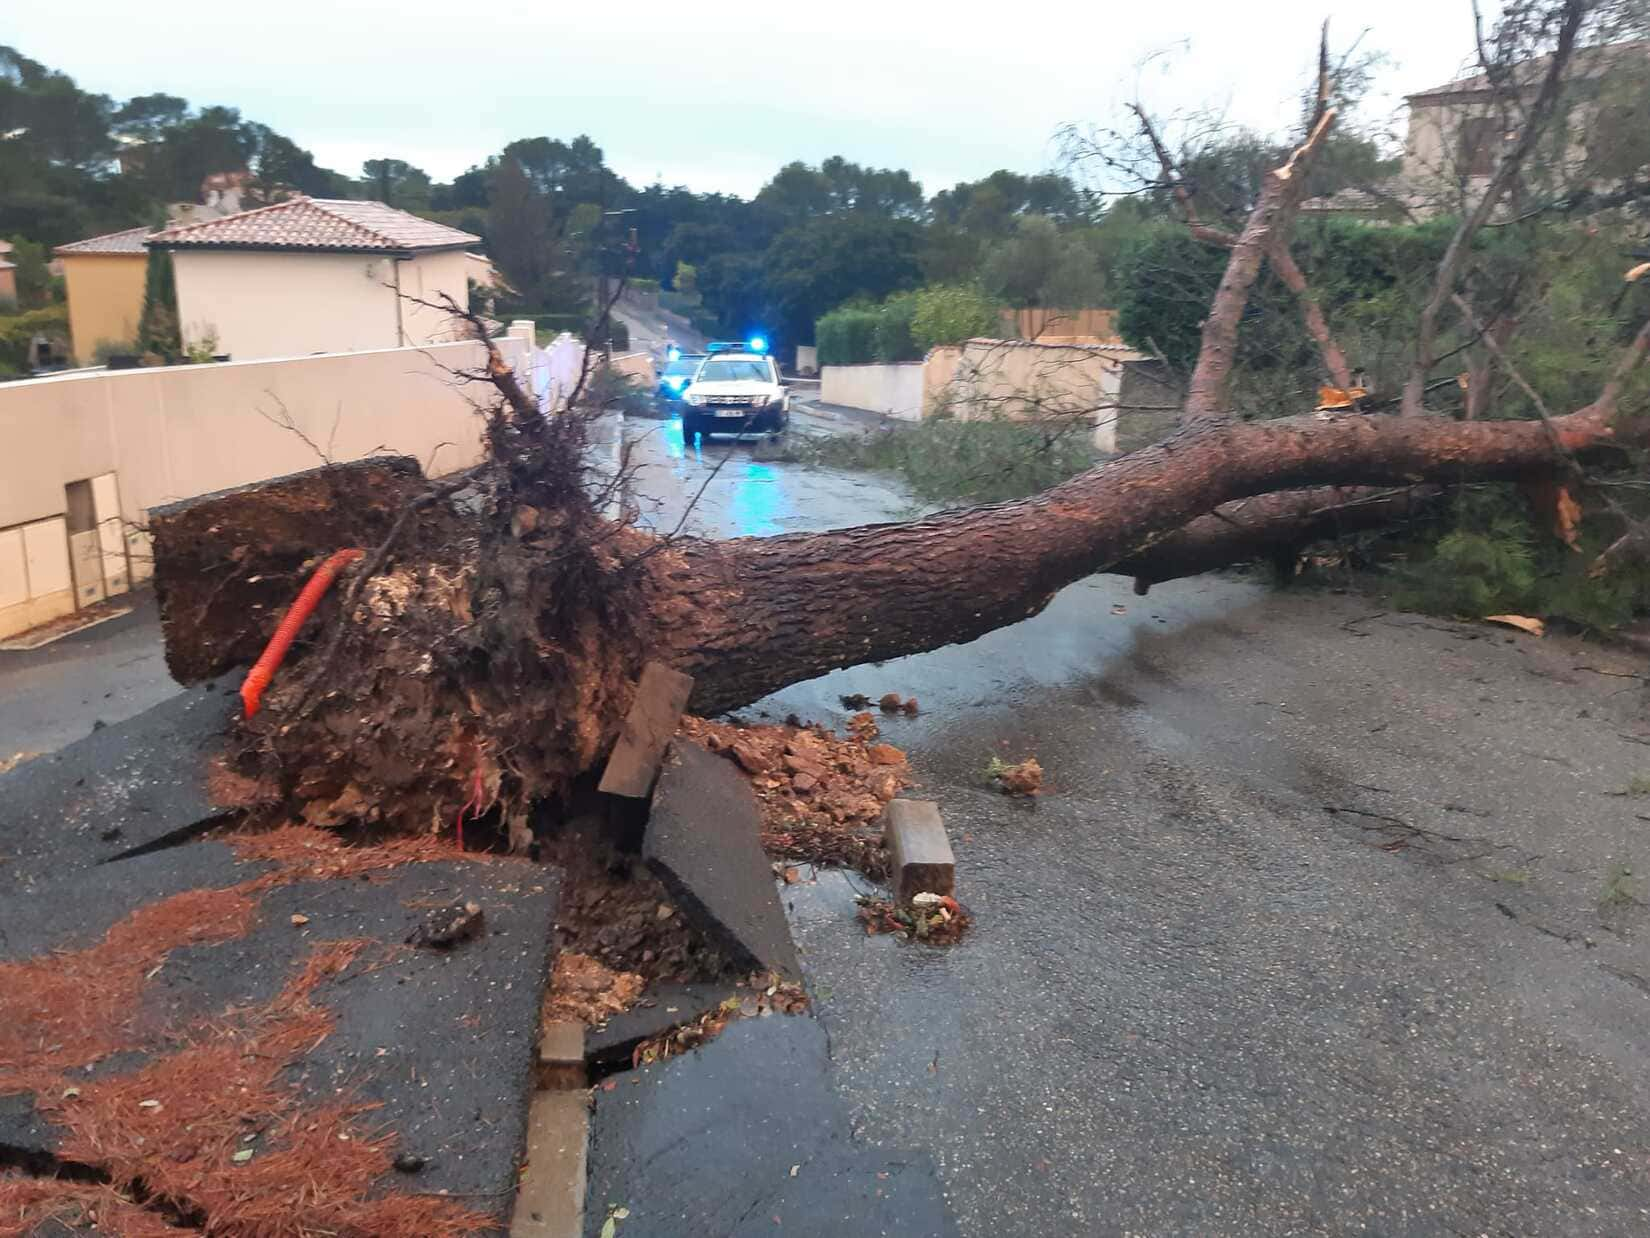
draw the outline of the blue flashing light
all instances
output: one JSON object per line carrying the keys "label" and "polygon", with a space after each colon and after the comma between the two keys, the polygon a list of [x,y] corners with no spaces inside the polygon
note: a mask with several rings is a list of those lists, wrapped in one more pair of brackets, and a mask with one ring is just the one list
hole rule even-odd
{"label": "blue flashing light", "polygon": [[748,343],[752,352],[760,354],[766,352],[768,345],[767,340],[762,335],[754,335],[749,339]]}
{"label": "blue flashing light", "polygon": [[681,355],[681,349],[675,346],[671,346],[668,350],[668,360],[673,361],[680,359]]}
{"label": "blue flashing light", "polygon": [[674,390],[679,391],[686,385],[686,378],[682,376],[667,377],[667,384]]}

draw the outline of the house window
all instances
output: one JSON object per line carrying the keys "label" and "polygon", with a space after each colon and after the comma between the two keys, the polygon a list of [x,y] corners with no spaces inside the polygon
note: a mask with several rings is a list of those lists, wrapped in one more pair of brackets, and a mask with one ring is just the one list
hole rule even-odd
{"label": "house window", "polygon": [[1459,149],[1457,169],[1460,175],[1478,177],[1492,175],[1499,156],[1498,125],[1490,116],[1462,119],[1459,136]]}

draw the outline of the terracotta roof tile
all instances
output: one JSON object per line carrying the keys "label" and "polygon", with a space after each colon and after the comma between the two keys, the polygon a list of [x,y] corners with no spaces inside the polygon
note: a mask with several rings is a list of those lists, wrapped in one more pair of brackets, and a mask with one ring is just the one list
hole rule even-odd
{"label": "terracotta roof tile", "polygon": [[199,248],[260,249],[348,252],[395,252],[462,247],[476,244],[480,238],[457,229],[434,223],[375,201],[298,198],[205,222],[169,228],[150,237],[150,244],[169,249]]}
{"label": "terracotta roof tile", "polygon": [[101,235],[56,247],[53,252],[58,255],[103,254],[134,254],[141,255],[145,253],[144,240],[155,230],[146,226]]}

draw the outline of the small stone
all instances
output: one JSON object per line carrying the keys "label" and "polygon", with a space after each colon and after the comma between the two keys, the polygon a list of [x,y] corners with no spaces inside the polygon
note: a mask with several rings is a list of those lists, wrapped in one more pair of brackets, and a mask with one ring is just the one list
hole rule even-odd
{"label": "small stone", "polygon": [[917,698],[913,697],[907,699],[904,703],[902,708],[904,713],[909,716],[916,716],[919,712],[919,707]]}
{"label": "small stone", "polygon": [[804,772],[798,772],[793,777],[791,783],[793,789],[796,793],[805,795],[810,793],[819,785],[819,780],[814,775]]}
{"label": "small stone", "polygon": [[300,927],[309,923],[309,916],[300,913],[294,914],[290,917],[291,924],[296,927]]}
{"label": "small stone", "polygon": [[482,931],[485,918],[482,908],[474,901],[453,904],[435,911],[409,934],[406,940],[411,944],[441,949],[449,949],[460,942],[476,936]]}
{"label": "small stone", "polygon": [[656,912],[656,918],[660,921],[669,920],[674,913],[674,910],[670,904],[661,902],[657,907]]}
{"label": "small stone", "polygon": [[886,766],[902,765],[906,763],[905,754],[899,749],[889,744],[882,743],[871,746],[867,751],[867,755],[874,764]]}
{"label": "small stone", "polygon": [[404,1174],[416,1174],[422,1171],[428,1163],[427,1158],[404,1152],[397,1155],[393,1162],[394,1169]]}
{"label": "small stone", "polygon": [[879,700],[879,707],[883,712],[892,713],[900,711],[903,707],[903,699],[896,693],[887,693]]}

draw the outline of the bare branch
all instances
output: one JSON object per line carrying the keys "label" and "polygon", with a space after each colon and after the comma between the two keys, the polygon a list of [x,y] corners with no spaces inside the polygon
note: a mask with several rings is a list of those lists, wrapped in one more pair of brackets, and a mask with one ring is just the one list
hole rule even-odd
{"label": "bare branch", "polygon": [[1405,384],[1401,406],[1401,416],[1420,415],[1427,376],[1432,367],[1440,311],[1453,294],[1473,236],[1484,225],[1518,173],[1554,109],[1580,27],[1587,10],[1586,0],[1566,0],[1556,45],[1536,99],[1528,113],[1512,150],[1505,155],[1479,202],[1458,227],[1441,260],[1431,295],[1423,308],[1417,334],[1414,363]]}
{"label": "bare branch", "polygon": [[1268,256],[1274,270],[1282,281],[1298,298],[1306,330],[1318,345],[1325,367],[1336,386],[1346,390],[1354,387],[1351,370],[1344,353],[1332,335],[1320,304],[1292,256],[1285,240],[1274,240]]}

